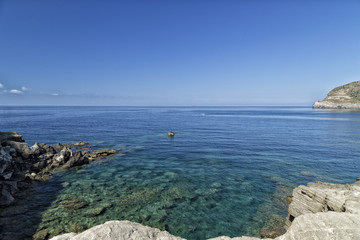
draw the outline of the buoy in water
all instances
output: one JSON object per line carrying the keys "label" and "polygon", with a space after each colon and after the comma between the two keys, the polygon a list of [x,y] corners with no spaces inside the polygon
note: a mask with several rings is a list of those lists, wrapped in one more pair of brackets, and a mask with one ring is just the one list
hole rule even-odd
{"label": "buoy in water", "polygon": [[168,133],[168,136],[173,137],[175,136],[175,133],[172,131]]}

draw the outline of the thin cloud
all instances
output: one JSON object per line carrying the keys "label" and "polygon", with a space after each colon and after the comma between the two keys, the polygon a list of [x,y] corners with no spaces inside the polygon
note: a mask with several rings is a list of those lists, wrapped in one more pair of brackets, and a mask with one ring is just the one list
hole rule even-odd
{"label": "thin cloud", "polygon": [[4,88],[4,85],[0,83],[0,88]]}
{"label": "thin cloud", "polygon": [[29,90],[27,87],[23,86],[21,87],[22,91],[26,91]]}
{"label": "thin cloud", "polygon": [[53,93],[50,95],[55,96],[59,96],[59,93]]}
{"label": "thin cloud", "polygon": [[23,92],[19,90],[15,89],[13,89],[9,91],[9,93],[18,94],[22,94]]}

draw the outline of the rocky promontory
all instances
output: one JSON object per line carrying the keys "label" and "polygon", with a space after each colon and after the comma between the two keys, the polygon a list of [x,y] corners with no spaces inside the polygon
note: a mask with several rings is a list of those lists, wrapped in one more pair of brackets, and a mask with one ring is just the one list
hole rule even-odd
{"label": "rocky promontory", "polygon": [[14,201],[16,193],[21,191],[29,187],[33,181],[44,181],[50,178],[54,169],[61,168],[65,169],[86,164],[90,162],[116,153],[116,151],[111,149],[104,149],[92,151],[88,149],[78,149],[86,144],[84,142],[69,144],[58,144],[54,147],[44,143],[36,143],[30,147],[24,140],[22,136],[14,132],[0,132],[0,206],[5,206],[10,204]]}
{"label": "rocky promontory", "polygon": [[[306,186],[300,186],[294,189],[289,208],[286,226],[288,228],[286,233],[274,239],[277,240],[311,240],[315,239],[324,240],[360,240],[360,179],[353,184],[347,184],[347,185],[318,182],[314,183],[310,183]],[[92,239],[115,240],[144,239],[179,240],[183,238],[174,236],[165,231],[160,231],[159,229],[147,227],[140,224],[127,221],[110,221],[105,223],[91,228],[79,234],[73,233],[68,233],[54,237],[52,240],[84,240]],[[225,236],[209,239],[212,240],[260,240],[260,238],[248,237],[245,236],[232,238]]]}
{"label": "rocky promontory", "polygon": [[325,99],[321,100],[323,101],[318,101],[313,104],[313,108],[322,109],[360,109],[360,81],[356,81],[342,86],[337,87],[329,92]]}

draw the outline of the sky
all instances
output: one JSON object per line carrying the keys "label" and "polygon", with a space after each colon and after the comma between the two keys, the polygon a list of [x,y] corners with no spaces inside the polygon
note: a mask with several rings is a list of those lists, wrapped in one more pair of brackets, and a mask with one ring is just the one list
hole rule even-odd
{"label": "sky", "polygon": [[56,105],[159,106],[252,105],[310,105],[315,101],[323,99],[333,87],[360,80],[360,0],[216,0],[109,0],[105,1],[83,0],[0,0],[0,105]]}

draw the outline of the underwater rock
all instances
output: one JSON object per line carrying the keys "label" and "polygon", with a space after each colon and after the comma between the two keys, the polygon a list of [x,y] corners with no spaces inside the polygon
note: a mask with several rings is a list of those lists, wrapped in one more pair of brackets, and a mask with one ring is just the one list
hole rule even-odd
{"label": "underwater rock", "polygon": [[94,208],[87,211],[83,214],[83,216],[88,217],[94,217],[100,215],[104,213],[106,208],[104,207],[96,207],[98,208]]}
{"label": "underwater rock", "polygon": [[33,235],[33,240],[46,240],[48,235],[48,231],[46,230],[42,230],[44,231],[40,231]]}
{"label": "underwater rock", "polygon": [[84,207],[88,205],[89,204],[85,201],[81,199],[73,199],[75,200],[71,200],[66,202],[61,205],[68,210],[76,210]]}

